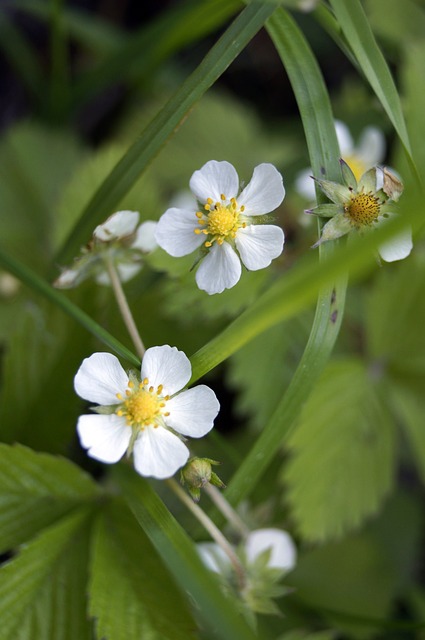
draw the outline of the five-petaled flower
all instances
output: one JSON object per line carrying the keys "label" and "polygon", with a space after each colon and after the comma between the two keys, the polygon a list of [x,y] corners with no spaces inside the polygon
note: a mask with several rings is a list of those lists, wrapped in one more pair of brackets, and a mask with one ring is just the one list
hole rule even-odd
{"label": "five-petaled flower", "polygon": [[[330,240],[338,238],[354,230],[362,232],[366,232],[384,223],[389,218],[397,214],[397,201],[403,190],[403,186],[397,176],[387,169],[371,168],[357,181],[347,162],[340,160],[344,184],[341,184],[326,180],[316,179],[320,189],[333,203],[319,205],[306,212],[331,219],[324,226],[319,240],[314,246]],[[379,246],[379,253],[382,259],[388,262],[404,259],[410,254],[412,247],[411,229],[407,228],[390,240]],[[378,187],[382,181],[382,188]]]}
{"label": "five-petaled flower", "polygon": [[234,286],[241,277],[241,261],[248,270],[258,270],[266,267],[283,251],[284,235],[282,229],[276,225],[260,224],[258,217],[271,212],[279,206],[283,200],[285,192],[281,175],[273,165],[264,162],[255,168],[250,182],[239,194],[239,179],[235,169],[228,161],[208,161],[200,170],[195,171],[190,180],[190,187],[200,207],[170,208],[161,216],[156,229],[155,236],[158,243],[166,252],[175,257],[186,256],[202,246],[204,256],[195,276],[198,287],[210,294],[219,293]]}
{"label": "five-petaled flower", "polygon": [[147,349],[142,361],[140,378],[135,372],[126,373],[115,356],[108,353],[96,353],[84,360],[75,377],[74,384],[76,393],[84,399],[102,406],[94,408],[97,414],[81,415],[78,421],[77,430],[83,447],[87,448],[89,456],[106,463],[115,463],[126,453],[133,453],[135,469],[143,476],[151,476],[160,479],[170,477],[187,462],[190,453],[181,436],[202,437],[212,429],[214,420],[219,410],[219,403],[213,391],[204,384],[181,391],[187,384],[191,376],[191,365],[186,355],[175,347],[164,345]]}

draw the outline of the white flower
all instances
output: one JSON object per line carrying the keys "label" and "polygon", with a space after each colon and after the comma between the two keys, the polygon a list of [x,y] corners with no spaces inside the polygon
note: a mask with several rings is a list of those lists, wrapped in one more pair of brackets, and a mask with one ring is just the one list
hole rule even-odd
{"label": "white flower", "polygon": [[[268,568],[278,569],[285,572],[289,572],[295,567],[297,554],[295,545],[290,535],[285,531],[275,528],[265,528],[251,531],[244,541],[242,547],[244,551],[248,565],[254,564],[257,558],[265,551],[270,550],[270,555],[267,562]],[[230,560],[221,547],[215,543],[207,542],[197,544],[198,551],[205,565],[211,570],[217,573],[224,573],[228,571],[230,567]]]}
{"label": "white flower", "polygon": [[225,289],[231,288],[239,281],[241,274],[241,261],[248,270],[258,270],[266,267],[283,251],[284,235],[282,229],[274,225],[258,224],[256,217],[269,213],[280,205],[285,194],[281,175],[272,164],[263,163],[255,168],[250,182],[239,194],[239,179],[235,168],[228,162],[209,161],[191,176],[190,188],[201,207],[170,208],[160,217],[155,234],[158,245],[171,255],[177,257],[188,255],[202,246],[206,253],[196,273],[196,281],[200,289],[210,294],[220,293]]}
{"label": "white flower", "polygon": [[[366,171],[384,160],[386,146],[384,134],[377,127],[369,126],[364,129],[356,146],[347,125],[340,121],[335,121],[335,128],[340,150],[340,155],[350,167],[358,180]],[[311,177],[312,173],[312,169],[308,168],[299,172],[295,181],[295,188],[302,196],[311,201],[315,200],[315,193],[314,182]]]}
{"label": "white flower", "polygon": [[165,345],[148,348],[142,360],[140,382],[134,372],[126,373],[115,356],[108,353],[96,353],[84,360],[75,377],[74,384],[76,393],[84,399],[102,405],[97,414],[81,415],[78,421],[77,430],[83,447],[88,448],[88,455],[103,462],[116,463],[126,452],[133,452],[135,469],[143,476],[151,476],[160,479],[170,477],[187,462],[189,451],[179,435],[200,438],[210,431],[219,409],[219,403],[213,391],[205,385],[200,385],[188,390],[181,391],[191,378],[191,366],[188,357],[176,348]]}
{"label": "white flower", "polygon": [[157,246],[155,235],[156,221],[146,221],[138,226],[139,218],[139,212],[125,210],[114,213],[103,223],[95,228],[92,240],[82,251],[83,255],[75,260],[71,268],[65,268],[54,283],[55,288],[73,288],[92,275],[98,284],[109,285],[110,279],[106,269],[106,260],[110,260],[114,265],[122,282],[128,281],[138,273],[142,266],[141,259],[143,254],[153,251]]}

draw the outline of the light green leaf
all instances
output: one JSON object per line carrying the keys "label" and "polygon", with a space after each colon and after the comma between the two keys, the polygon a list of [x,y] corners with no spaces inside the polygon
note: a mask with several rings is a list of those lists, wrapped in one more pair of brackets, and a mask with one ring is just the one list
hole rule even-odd
{"label": "light green leaf", "polygon": [[176,587],[173,579],[165,568],[160,558],[130,512],[122,504],[116,503],[108,506],[99,517],[94,532],[92,547],[91,579],[89,588],[90,598],[90,613],[96,621],[97,637],[112,640],[126,640],[134,638],[149,638],[149,640],[182,640],[195,638],[195,624],[182,597]]}
{"label": "light green leaf", "polygon": [[131,510],[177,583],[195,604],[194,613],[207,627],[211,636],[225,640],[254,640],[256,636],[245,621],[221,592],[217,577],[204,566],[192,542],[148,483],[127,466],[117,465],[113,469],[113,473]]}
{"label": "light green leaf", "polygon": [[324,540],[337,538],[346,532],[359,526],[366,517],[376,512],[392,486],[395,461],[395,443],[394,425],[378,399],[373,378],[359,361],[346,359],[328,366],[303,408],[299,423],[288,444],[290,458],[283,471],[283,477],[296,526],[303,537],[309,540]]}
{"label": "light green leaf", "polygon": [[85,584],[87,577],[85,568],[87,561],[87,512],[81,511],[65,518],[60,522],[45,530],[14,558],[0,568],[0,640],[35,640],[90,640],[91,634],[85,617]]}
{"label": "light green leaf", "polygon": [[10,446],[0,443],[0,552],[5,552],[28,540],[41,529],[50,524],[81,503],[93,500],[99,493],[97,486],[86,473],[65,459],[35,452],[19,445]]}

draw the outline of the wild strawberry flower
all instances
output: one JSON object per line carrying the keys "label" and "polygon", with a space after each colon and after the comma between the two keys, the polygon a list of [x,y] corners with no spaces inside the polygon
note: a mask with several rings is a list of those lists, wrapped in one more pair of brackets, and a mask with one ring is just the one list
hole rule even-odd
{"label": "wild strawberry flower", "polygon": [[88,450],[88,455],[105,463],[116,463],[126,452],[133,455],[135,468],[141,475],[161,479],[170,477],[188,461],[189,451],[182,436],[200,438],[212,429],[214,420],[219,410],[219,403],[213,391],[203,384],[182,391],[191,376],[191,364],[186,355],[175,347],[164,345],[147,349],[142,361],[140,377],[133,371],[126,373],[115,356],[108,353],[95,353],[84,360],[74,379],[74,387],[77,394],[84,399],[101,406],[93,408],[95,414],[83,415],[78,419],[77,430],[82,446]]}
{"label": "wild strawberry flower", "polygon": [[190,180],[190,188],[200,206],[171,207],[161,217],[156,228],[155,235],[158,245],[173,257],[183,257],[202,247],[203,257],[196,274],[197,286],[209,294],[219,293],[236,285],[241,276],[241,261],[248,270],[258,270],[269,266],[272,260],[280,255],[283,249],[284,237],[282,229],[275,225],[261,224],[259,218],[277,208],[283,200],[285,192],[281,175],[273,165],[264,162],[255,168],[250,183],[240,192],[238,175],[234,167],[228,161],[208,161],[200,170],[195,171]]}
{"label": "wild strawberry flower", "polygon": [[[358,182],[347,163],[340,159],[344,184],[318,179],[316,180],[324,194],[331,200],[333,204],[321,204],[306,212],[331,219],[323,227],[321,237],[314,247],[327,241],[338,238],[352,231],[367,232],[384,223],[389,218],[397,214],[397,202],[403,190],[403,185],[396,175],[387,169],[372,168],[365,172]],[[382,259],[388,262],[404,259],[410,254],[412,247],[412,239],[410,227],[390,240],[382,244],[378,250]],[[382,181],[382,188],[378,187]]]}
{"label": "wild strawberry flower", "polygon": [[273,600],[286,594],[289,590],[283,585],[276,584],[284,574],[292,570],[296,563],[296,548],[292,539],[287,532],[274,528],[266,528],[250,532],[244,542],[240,544],[236,551],[244,571],[243,580],[235,579],[234,570],[227,555],[221,547],[214,543],[202,543],[197,545],[198,551],[206,567],[218,574],[227,596],[233,593],[236,605],[242,605],[241,610],[252,619],[252,612],[265,614],[280,613]]}
{"label": "wild strawberry flower", "polygon": [[[341,156],[349,166],[357,180],[369,169],[380,163],[384,160],[386,148],[385,138],[382,132],[379,128],[372,126],[366,127],[361,134],[358,143],[355,144],[352,136],[346,124],[337,120],[335,122],[335,129]],[[316,195],[313,181],[311,177],[312,173],[312,168],[307,168],[299,172],[295,181],[295,187],[298,193],[310,201],[315,200]]]}
{"label": "wild strawberry flower", "polygon": [[72,288],[92,275],[98,284],[109,285],[110,279],[107,272],[106,261],[110,260],[116,269],[121,282],[126,282],[135,276],[140,270],[142,266],[141,262],[143,255],[152,251],[157,247],[154,235],[157,222],[151,221],[146,221],[139,225],[139,212],[126,210],[114,213],[102,224],[95,228],[92,239],[88,245],[82,249],[82,256],[76,259],[71,268],[64,269],[53,285],[58,288]]}
{"label": "wild strawberry flower", "polygon": [[[254,564],[259,556],[265,554],[265,562],[266,566],[273,569],[277,569],[285,573],[290,571],[295,567],[297,555],[296,548],[291,536],[285,531],[277,528],[265,528],[251,531],[241,545],[241,549],[248,565]],[[227,571],[231,567],[229,558],[218,544],[210,542],[206,542],[197,544],[198,551],[205,565],[211,570],[220,574],[223,570]]]}

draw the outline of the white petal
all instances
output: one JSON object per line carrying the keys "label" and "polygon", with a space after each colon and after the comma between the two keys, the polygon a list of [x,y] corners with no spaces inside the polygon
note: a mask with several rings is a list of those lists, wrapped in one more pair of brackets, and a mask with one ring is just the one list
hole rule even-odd
{"label": "white petal", "polygon": [[195,210],[190,210],[170,208],[160,217],[155,232],[155,238],[158,245],[173,257],[181,257],[190,254],[199,247],[205,240],[204,234],[196,235],[195,229],[200,228]]}
{"label": "white petal", "polygon": [[88,455],[91,457],[106,463],[114,463],[121,459],[128,447],[131,437],[131,428],[126,424],[125,419],[114,414],[108,415],[94,415],[81,415],[78,421],[77,430],[82,446],[88,450]]}
{"label": "white petal", "polygon": [[155,232],[158,222],[149,220],[144,222],[137,228],[135,240],[133,242],[131,246],[132,249],[137,249],[143,252],[147,253],[152,251],[158,246],[155,237]]}
{"label": "white petal", "polygon": [[271,553],[268,566],[288,571],[294,568],[296,561],[296,547],[290,535],[285,531],[274,528],[254,530],[248,536],[245,543],[246,554],[249,561],[253,562],[257,556],[267,549],[271,549]]}
{"label": "white petal", "polygon": [[148,348],[143,357],[141,371],[141,379],[148,378],[150,385],[156,387],[163,385],[163,395],[172,395],[183,388],[188,382],[191,376],[191,364],[184,352],[180,351],[175,347],[167,345]]}
{"label": "white petal", "polygon": [[112,215],[102,224],[96,227],[93,234],[98,240],[105,241],[109,241],[113,239],[125,237],[133,233],[137,225],[139,218],[139,213],[134,211],[127,211],[120,211]]}
{"label": "white petal", "polygon": [[116,393],[125,393],[128,382],[128,377],[117,358],[111,354],[102,352],[93,354],[88,358],[84,359],[74,379],[74,388],[77,394],[84,399],[93,402],[103,405],[109,405],[118,403]]}
{"label": "white petal", "polygon": [[250,225],[245,228],[240,228],[236,234],[235,243],[243,263],[247,269],[255,271],[267,267],[273,259],[277,257],[282,253],[284,241],[284,235],[283,231],[280,227],[273,225]]}
{"label": "white petal", "polygon": [[383,161],[385,154],[386,147],[385,138],[380,129],[371,126],[365,128],[360,138],[359,143],[356,149],[356,155],[358,155],[364,163],[367,169]]}
{"label": "white petal", "polygon": [[241,264],[239,259],[235,252],[229,243],[223,242],[222,246],[214,243],[208,254],[202,261],[196,273],[196,281],[199,288],[205,291],[210,295],[219,293],[236,285],[240,278],[241,274]]}
{"label": "white petal", "polygon": [[273,165],[268,163],[264,163],[257,166],[254,170],[252,178],[247,187],[243,190],[238,199],[238,204],[245,206],[244,215],[259,215],[269,213],[278,207],[283,201],[285,194],[285,189],[283,185],[283,180],[281,175]]}
{"label": "white petal", "polygon": [[335,128],[341,156],[349,155],[353,153],[354,149],[354,144],[353,139],[347,126],[345,123],[335,120]]}
{"label": "white petal", "polygon": [[196,544],[197,550],[205,566],[212,571],[217,573],[221,573],[221,565],[230,566],[230,559],[224,551],[218,544],[211,542],[205,542]]}
{"label": "white petal", "polygon": [[205,203],[209,197],[215,202],[221,202],[221,195],[226,195],[226,203],[233,197],[237,197],[239,186],[239,179],[235,168],[227,161],[212,161],[207,162],[200,170],[195,171],[190,180],[190,187],[192,192],[200,202]]}
{"label": "white petal", "polygon": [[154,477],[160,479],[168,478],[174,475],[177,470],[186,464],[189,456],[189,450],[178,437],[162,427],[149,427],[141,431],[134,445],[134,465],[138,473],[144,476]]}
{"label": "white petal", "polygon": [[295,187],[298,193],[303,196],[306,200],[313,201],[316,199],[316,194],[314,181],[312,177],[312,168],[310,167],[299,172],[296,177],[295,182]]}
{"label": "white petal", "polygon": [[213,426],[213,422],[219,410],[220,406],[215,394],[210,388],[204,385],[199,385],[191,389],[184,391],[168,401],[165,409],[170,412],[169,416],[165,418],[166,424],[183,435],[198,438],[203,436],[211,430]]}
{"label": "white petal", "polygon": [[391,262],[404,259],[404,258],[408,257],[413,247],[412,236],[411,229],[407,229],[390,240],[379,246],[379,253],[382,259],[387,262]]}

